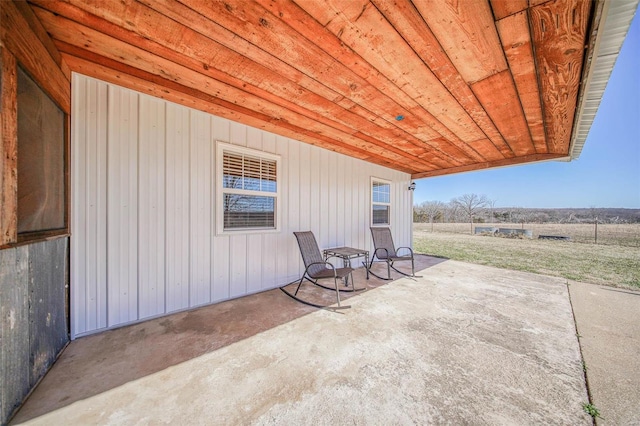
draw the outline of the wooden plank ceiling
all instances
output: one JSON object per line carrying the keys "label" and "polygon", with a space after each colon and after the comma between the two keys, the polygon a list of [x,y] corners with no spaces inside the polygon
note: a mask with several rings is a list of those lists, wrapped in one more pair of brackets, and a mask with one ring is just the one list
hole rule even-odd
{"label": "wooden plank ceiling", "polygon": [[593,2],[586,0],[260,0],[28,0],[34,13],[53,40],[61,59],[71,70],[361,159],[407,172],[416,178],[568,156]]}

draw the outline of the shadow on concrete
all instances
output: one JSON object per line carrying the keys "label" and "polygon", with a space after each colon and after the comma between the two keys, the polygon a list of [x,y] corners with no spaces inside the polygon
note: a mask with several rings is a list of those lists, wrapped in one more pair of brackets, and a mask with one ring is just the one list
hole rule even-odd
{"label": "shadow on concrete", "polygon": [[636,296],[640,296],[640,291],[629,290],[616,288],[605,288],[607,292],[608,291],[623,293],[628,294]]}
{"label": "shadow on concrete", "polygon": [[[170,315],[81,338],[71,342],[51,369],[12,420],[12,424],[24,422],[139,379],[217,350],[319,310],[295,301],[276,288],[271,290],[240,298]],[[335,303],[335,292],[322,289],[307,283],[301,287],[301,294],[321,304]],[[358,287],[364,283],[371,290],[389,283],[372,276],[370,280],[366,281],[364,268],[358,268],[353,274]],[[427,269],[447,260],[423,255],[416,255],[416,271]],[[363,293],[343,292],[341,297],[344,301]],[[394,280],[403,277],[394,272]],[[381,264],[373,268],[387,268]]]}

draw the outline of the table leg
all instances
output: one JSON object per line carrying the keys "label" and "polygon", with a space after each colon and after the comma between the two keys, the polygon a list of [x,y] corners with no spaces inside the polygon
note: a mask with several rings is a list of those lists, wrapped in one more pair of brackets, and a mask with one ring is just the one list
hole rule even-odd
{"label": "table leg", "polygon": [[[342,257],[343,261],[343,267],[345,267],[346,268],[351,266],[350,264],[350,260],[349,258],[345,256],[346,257]],[[348,287],[349,277],[349,275],[346,275],[344,283],[345,283],[345,287]]]}
{"label": "table leg", "polygon": [[365,262],[366,275],[366,279],[369,280],[369,256],[368,252],[364,254]]}

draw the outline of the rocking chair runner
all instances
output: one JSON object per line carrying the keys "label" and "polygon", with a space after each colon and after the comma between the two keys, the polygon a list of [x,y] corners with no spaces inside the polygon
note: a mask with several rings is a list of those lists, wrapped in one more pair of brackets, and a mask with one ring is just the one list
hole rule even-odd
{"label": "rocking chair runner", "polygon": [[340,291],[338,283],[338,279],[345,280],[345,285],[349,284],[348,278],[351,277],[351,284],[355,292],[355,285],[352,274],[353,268],[347,267],[337,268],[323,258],[321,254],[315,238],[312,232],[308,231],[304,232],[293,232],[296,237],[305,266],[305,270],[302,276],[294,294],[287,291],[284,287],[280,287],[281,290],[291,297],[301,302],[311,306],[323,308],[328,306],[314,304],[297,297],[298,292],[305,278],[312,283],[326,289],[331,289],[318,283],[318,280],[323,279],[333,278],[334,280],[337,303],[339,308],[350,308],[350,306],[341,306],[340,301]]}
{"label": "rocking chair runner", "polygon": [[[390,229],[385,227],[372,227],[370,228],[375,249],[369,265],[369,272],[379,278],[386,280],[391,280],[391,268],[403,275],[407,276],[416,277],[415,273],[414,258],[413,250],[409,247],[401,247],[395,248]],[[373,263],[376,258],[387,263],[387,277],[382,277],[375,274],[371,269]],[[411,261],[411,265],[412,271],[410,275],[401,271],[394,267],[394,263],[400,261]],[[397,253],[402,250],[408,251],[408,254],[400,255]]]}

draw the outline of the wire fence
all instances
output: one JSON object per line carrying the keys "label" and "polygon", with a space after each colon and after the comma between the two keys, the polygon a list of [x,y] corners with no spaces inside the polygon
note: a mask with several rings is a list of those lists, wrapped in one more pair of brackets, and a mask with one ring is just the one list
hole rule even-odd
{"label": "wire fence", "polygon": [[615,245],[631,247],[640,247],[640,224],[599,224],[593,223],[587,224],[583,223],[579,224],[529,223],[485,223],[473,224],[473,229],[470,223],[414,223],[414,230],[425,232],[456,233],[473,234],[476,227],[488,227],[532,230],[532,238],[537,239],[540,235],[549,236],[568,237],[570,241],[581,243]]}

